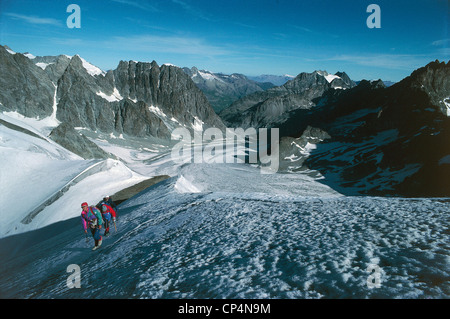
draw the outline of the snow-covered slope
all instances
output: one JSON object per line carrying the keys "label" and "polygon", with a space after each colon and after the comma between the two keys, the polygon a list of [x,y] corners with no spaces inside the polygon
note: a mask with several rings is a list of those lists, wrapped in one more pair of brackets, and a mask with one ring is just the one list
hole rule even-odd
{"label": "snow-covered slope", "polygon": [[[257,185],[249,188],[243,183],[232,188],[238,170],[259,182],[259,172],[244,164],[236,164],[231,166],[197,167],[192,175],[187,175],[191,164],[184,167],[180,175],[156,185],[120,205],[117,232],[104,239],[102,247],[97,252],[91,252],[92,240],[86,243],[78,218],[55,224],[41,230],[0,240],[0,255],[2,259],[2,271],[0,275],[0,296],[10,298],[264,298],[449,298],[448,267],[447,221],[450,210],[447,202],[435,199],[407,199],[333,196],[325,193],[318,197],[307,190],[314,182],[304,183],[299,190],[289,192],[297,184],[293,181],[279,183],[275,181],[266,189]],[[81,272],[81,289],[67,287],[67,266],[77,264]],[[212,179],[200,180],[194,176],[207,176],[212,173],[222,181],[227,180],[231,188],[215,189]],[[370,269],[378,269],[380,288],[369,288],[367,284],[373,274]]]}
{"label": "snow-covered slope", "polygon": [[39,120],[20,116],[15,113],[0,114],[0,155],[1,159],[0,182],[1,189],[0,204],[3,208],[0,217],[0,237],[44,227],[53,223],[80,215],[80,203],[86,201],[94,205],[106,194],[110,194],[137,183],[147,178],[127,168],[121,161],[109,159],[101,161],[97,160],[85,160],[60,146],[46,136],[53,123],[49,118]]}

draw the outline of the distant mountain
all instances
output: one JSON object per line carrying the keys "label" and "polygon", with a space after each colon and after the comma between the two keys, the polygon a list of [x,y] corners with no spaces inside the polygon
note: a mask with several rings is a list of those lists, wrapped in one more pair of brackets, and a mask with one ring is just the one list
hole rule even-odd
{"label": "distant mountain", "polygon": [[344,194],[357,195],[363,194],[376,195],[429,196],[450,196],[450,186],[448,179],[450,172],[450,63],[435,61],[415,71],[407,78],[389,87],[381,81],[361,81],[358,86],[347,90],[329,90],[323,95],[313,100],[315,107],[307,109],[297,109],[289,113],[289,120],[273,125],[280,128],[280,135],[283,136],[280,149],[283,170],[290,171],[310,169],[318,171],[325,177],[323,181]]}
{"label": "distant mountain", "polygon": [[138,137],[153,137],[168,140],[174,127],[183,126],[192,130],[210,127],[224,128],[223,123],[213,110],[204,94],[181,68],[167,65],[158,66],[156,62],[149,63],[130,61],[121,61],[116,69],[105,72],[77,55],[72,57],[67,55],[36,57],[30,54],[17,53],[5,46],[0,46],[0,111],[15,111],[27,117],[53,118],[56,127],[58,123],[68,123],[73,128],[84,128],[105,133],[123,134]]}
{"label": "distant mountain", "polygon": [[346,73],[342,73],[330,74],[325,71],[317,71],[310,73],[302,73],[293,79],[280,86],[269,89],[263,92],[257,92],[249,95],[235,102],[229,107],[219,113],[221,117],[228,126],[235,127],[271,127],[273,123],[279,123],[289,119],[289,112],[298,109],[309,109],[315,106],[313,99],[320,97],[329,89],[338,90],[344,90],[354,87],[355,83],[350,79]]}
{"label": "distant mountain", "polygon": [[217,113],[227,107],[235,101],[245,96],[255,92],[261,92],[274,86],[272,83],[261,83],[251,80],[244,75],[235,73],[230,75],[202,70],[198,70],[195,66],[191,68],[183,68],[184,72],[189,75],[194,82],[205,95],[213,108]]}
{"label": "distant mountain", "polygon": [[289,75],[269,75],[265,74],[267,75],[252,76],[248,76],[248,78],[252,80],[257,82],[264,83],[268,82],[273,84],[275,86],[280,86],[291,80],[295,78],[295,76]]}

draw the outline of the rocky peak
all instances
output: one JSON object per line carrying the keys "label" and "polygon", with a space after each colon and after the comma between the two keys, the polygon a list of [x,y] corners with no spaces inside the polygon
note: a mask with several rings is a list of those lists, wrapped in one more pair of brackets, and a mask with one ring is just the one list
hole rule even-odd
{"label": "rocky peak", "polygon": [[316,71],[312,73],[300,73],[297,77],[292,80],[285,83],[282,87],[286,89],[287,92],[298,94],[310,89],[314,87],[321,86],[324,90],[329,88],[329,83],[325,77],[323,71]]}
{"label": "rocky peak", "polygon": [[17,111],[25,116],[32,117],[45,117],[51,114],[52,110],[54,87],[51,81],[43,70],[35,65],[29,58],[20,53],[16,53],[6,46],[0,46],[0,101],[2,110]]}
{"label": "rocky peak", "polygon": [[355,82],[351,80],[349,76],[344,72],[338,72],[334,74],[338,77],[331,82],[333,88],[344,89],[348,89],[352,88],[356,86]]}
{"label": "rocky peak", "polygon": [[357,87],[359,89],[377,89],[386,88],[384,82],[380,79],[377,80],[361,80]]}
{"label": "rocky peak", "polygon": [[447,63],[436,60],[413,72],[410,77],[409,77],[404,80],[406,84],[423,91],[428,95],[433,105],[437,106],[445,115],[450,116],[450,61]]}
{"label": "rocky peak", "polygon": [[201,122],[204,128],[213,126],[224,129],[222,121],[214,112],[204,95],[180,68],[169,65],[160,66],[155,62],[120,61],[116,69],[105,72],[88,62],[78,55],[71,57],[63,55],[55,57],[35,57],[31,55],[25,56],[0,45],[0,101],[2,110],[15,111],[29,117],[48,117],[56,111],[56,118],[63,123],[69,123],[74,127],[81,127],[106,133],[123,133],[140,137],[151,136],[166,139],[170,138],[170,130],[181,125],[193,129]]}

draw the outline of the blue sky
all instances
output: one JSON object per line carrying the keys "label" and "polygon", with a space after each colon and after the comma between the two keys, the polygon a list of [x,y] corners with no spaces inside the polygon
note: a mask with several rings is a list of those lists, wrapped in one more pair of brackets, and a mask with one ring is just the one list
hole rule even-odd
{"label": "blue sky", "polygon": [[[7,45],[16,52],[29,52],[35,55],[77,54],[104,70],[115,69],[120,60],[155,61],[159,64],[170,63],[183,67],[192,67],[230,74],[235,72],[249,75],[272,74],[296,74],[318,70],[325,70],[331,73],[345,70],[353,80],[368,79],[379,79],[398,81],[407,76],[414,70],[436,59],[448,61],[450,57],[450,43],[449,24],[450,6],[447,0],[406,1],[402,0],[308,0],[159,0],[149,1],[127,0],[52,0],[0,0],[0,44]],[[371,13],[366,12],[367,6],[372,3],[378,4],[381,10],[381,29],[369,29],[365,22]],[[79,5],[81,12],[81,28],[68,28],[66,22],[71,13],[66,12],[67,6],[73,3]]]}

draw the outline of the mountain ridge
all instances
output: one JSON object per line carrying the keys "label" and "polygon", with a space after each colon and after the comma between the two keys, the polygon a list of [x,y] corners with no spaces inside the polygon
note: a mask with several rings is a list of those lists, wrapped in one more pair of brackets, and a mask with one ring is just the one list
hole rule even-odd
{"label": "mountain ridge", "polygon": [[[26,116],[43,118],[54,114],[58,121],[70,123],[75,127],[84,127],[106,133],[128,134],[134,136],[151,136],[164,139],[170,139],[170,131],[175,127],[180,125],[192,130],[199,121],[206,127],[224,128],[222,121],[215,113],[204,95],[184,72],[179,68],[167,65],[158,66],[156,62],[121,61],[115,70],[103,71],[76,55],[71,57],[63,55],[52,57],[29,57],[0,46],[0,68],[4,76],[0,84],[4,89],[0,94],[0,108],[6,111],[16,111]],[[22,98],[17,100],[19,89],[26,94],[19,94]]]}
{"label": "mountain ridge", "polygon": [[[450,111],[450,62],[433,61],[413,72],[400,82],[387,86],[380,80],[371,81],[363,80],[356,85],[344,71],[333,74],[320,70],[309,73],[304,72],[282,85],[246,95],[221,112],[220,117],[215,113],[206,96],[186,71],[181,68],[165,64],[160,66],[155,62],[120,61],[116,69],[104,72],[78,56],[35,57],[31,54],[16,53],[7,47],[0,46],[0,70],[4,76],[0,80],[0,109],[5,112],[17,112],[23,116],[49,119],[48,136],[83,158],[115,158],[108,151],[104,152],[98,146],[103,143],[99,135],[131,142],[131,138],[155,138],[165,143],[170,140],[172,129],[182,126],[192,131],[215,127],[223,130],[227,127],[280,128],[280,161],[283,172],[312,170],[324,176],[324,183],[328,183],[343,193],[351,195],[412,196],[449,196],[450,190],[441,177],[450,175],[449,123]],[[239,74],[222,77],[244,79]],[[206,76],[215,77],[214,73],[202,71]],[[201,72],[196,68],[189,71]]]}
{"label": "mountain ridge", "polygon": [[[283,143],[284,165],[290,170],[302,170],[307,168],[318,171],[325,177],[324,182],[333,184],[337,190],[350,195],[403,196],[417,197],[424,196],[444,197],[450,195],[450,189],[443,176],[450,176],[450,166],[446,159],[450,152],[450,119],[443,108],[446,96],[450,96],[450,69],[447,64],[434,61],[415,71],[410,76],[387,88],[382,81],[361,81],[358,86],[348,90],[329,91],[315,101],[317,107],[307,110],[296,110],[290,113],[288,120],[277,125],[280,129],[280,135],[292,143]],[[314,142],[315,135],[309,133],[308,126],[327,133],[327,137]],[[302,154],[308,142],[312,144],[307,155]]]}
{"label": "mountain ridge", "polygon": [[356,86],[345,73],[339,73],[343,76],[331,75],[324,71],[315,71],[311,73],[302,72],[293,79],[280,86],[269,89],[263,92],[257,92],[249,95],[237,101],[219,113],[224,122],[228,125],[234,127],[269,127],[285,118],[288,113],[298,108],[308,109],[314,106],[313,99],[321,96],[329,89],[346,89]]}
{"label": "mountain ridge", "polygon": [[226,108],[235,101],[251,93],[263,91],[274,86],[273,84],[265,82],[263,83],[253,81],[243,74],[235,73],[229,75],[221,73],[215,73],[205,70],[200,70],[195,67],[190,68],[184,67],[183,71],[191,77],[191,78],[207,97],[213,108],[217,113]]}

